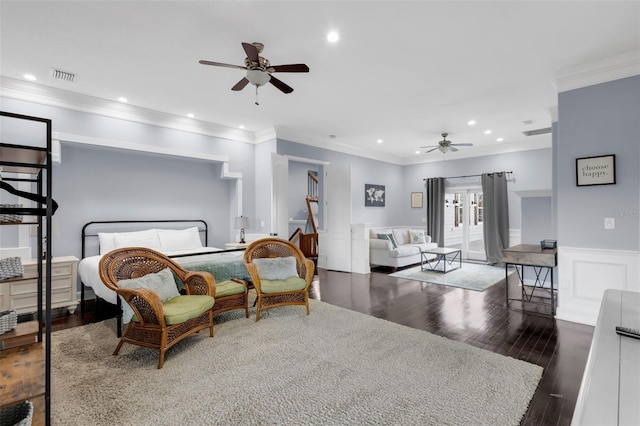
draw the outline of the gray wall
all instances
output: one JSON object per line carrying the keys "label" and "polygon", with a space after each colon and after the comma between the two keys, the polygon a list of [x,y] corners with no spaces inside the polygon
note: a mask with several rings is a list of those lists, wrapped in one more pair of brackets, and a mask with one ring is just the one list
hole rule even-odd
{"label": "gray wall", "polygon": [[[295,156],[333,163],[351,162],[352,223],[370,223],[374,226],[380,226],[404,224],[403,204],[409,206],[409,195],[403,188],[402,166],[364,158],[338,152],[279,139],[277,148],[278,154]],[[372,184],[385,185],[386,195],[386,207],[364,207],[364,184]]]}
{"label": "gray wall", "polygon": [[[637,251],[639,247],[639,196],[640,166],[640,75],[580,89],[564,92],[559,95],[558,113],[557,168],[557,188],[558,238],[559,246],[627,250]],[[604,155],[616,154],[616,185],[576,187],[576,158]],[[615,216],[615,230],[604,230],[604,218],[608,216]]]}
{"label": "gray wall", "polygon": [[539,244],[541,240],[548,239],[554,239],[552,219],[552,210],[551,197],[528,197],[522,199],[522,225],[521,242],[524,244]]}
{"label": "gray wall", "polygon": [[[62,162],[53,166],[53,197],[60,206],[54,217],[60,230],[60,236],[52,238],[52,254],[56,256],[67,255],[80,256],[80,234],[83,223],[96,220],[152,219],[205,219],[210,227],[209,244],[223,247],[232,232],[234,213],[229,209],[230,192],[236,181],[221,179],[221,163],[179,157],[95,147],[63,142],[61,156]],[[245,215],[255,218],[255,147],[251,144],[226,140],[187,132],[5,98],[0,98],[4,110],[24,114],[50,118],[54,132],[113,140],[211,155],[228,156],[229,171],[243,173],[243,202]]]}
{"label": "gray wall", "polygon": [[403,213],[408,224],[420,224],[422,218],[426,217],[426,187],[423,179],[433,177],[446,177],[471,175],[502,171],[513,171],[508,180],[510,224],[510,229],[518,229],[522,227],[521,212],[521,198],[513,191],[536,190],[550,190],[552,186],[552,166],[551,149],[540,149],[503,154],[455,160],[451,160],[408,166],[404,167],[404,191],[409,198],[409,192],[425,192],[425,198],[424,209],[410,208],[408,201],[403,204]]}

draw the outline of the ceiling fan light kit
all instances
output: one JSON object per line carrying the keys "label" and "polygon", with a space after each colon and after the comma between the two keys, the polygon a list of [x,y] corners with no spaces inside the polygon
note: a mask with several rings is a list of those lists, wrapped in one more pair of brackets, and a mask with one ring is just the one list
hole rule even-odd
{"label": "ceiling fan light kit", "polygon": [[432,146],[424,146],[420,148],[432,148],[424,152],[429,153],[433,151],[438,150],[444,154],[446,154],[449,150],[453,152],[457,152],[459,150],[455,147],[462,146],[473,146],[473,143],[453,143],[449,140],[446,139],[449,133],[442,133],[443,140],[438,142],[438,145]]}
{"label": "ceiling fan light kit", "polygon": [[259,55],[264,48],[263,44],[258,42],[250,43],[243,42],[242,45],[247,55],[244,61],[245,66],[234,65],[204,60],[200,60],[199,63],[205,65],[242,69],[246,69],[246,76],[233,86],[230,90],[237,91],[242,90],[246,85],[250,83],[256,87],[256,99],[255,104],[259,106],[258,99],[258,88],[268,83],[270,83],[281,91],[286,94],[293,92],[293,88],[270,74],[276,72],[295,72],[300,73],[305,72],[309,72],[309,67],[305,64],[293,64],[279,65],[271,66],[269,60]]}

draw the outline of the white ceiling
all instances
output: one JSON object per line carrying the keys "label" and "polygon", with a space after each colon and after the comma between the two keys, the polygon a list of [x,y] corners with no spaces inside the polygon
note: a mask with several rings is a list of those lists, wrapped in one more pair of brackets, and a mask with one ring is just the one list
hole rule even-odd
{"label": "white ceiling", "polygon": [[[550,126],[557,102],[558,84],[568,76],[589,74],[583,71],[631,64],[632,73],[640,73],[640,1],[520,1],[402,1],[300,2],[244,1],[44,1],[0,1],[0,74],[6,81],[23,80],[26,72],[38,77],[36,84],[110,100],[125,96],[131,105],[185,117],[191,111],[199,120],[236,128],[241,124],[256,134],[274,128],[278,137],[406,164],[444,158],[440,152],[414,154],[420,146],[436,144],[444,131],[454,143],[471,142],[475,146],[446,154],[446,159],[492,152],[550,146],[550,135],[526,138],[521,132]],[[259,90],[260,106],[254,105],[255,89],[251,84],[239,93],[229,89],[245,75],[242,70],[199,65],[199,59],[242,65],[245,55],[240,42],[264,42],[263,56],[275,64],[305,63],[311,68],[308,74],[276,73],[278,78],[296,89],[287,96],[269,84]],[[51,79],[51,67],[78,74],[73,83]],[[329,30],[339,31],[341,40],[333,45],[325,40]],[[471,118],[478,122],[473,128],[466,124]]]}

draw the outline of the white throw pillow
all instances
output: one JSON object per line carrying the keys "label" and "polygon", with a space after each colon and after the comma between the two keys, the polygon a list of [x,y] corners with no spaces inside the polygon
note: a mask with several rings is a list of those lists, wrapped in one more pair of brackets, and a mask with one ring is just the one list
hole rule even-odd
{"label": "white throw pillow", "polygon": [[412,229],[408,232],[410,232],[410,237],[412,245],[413,244],[424,244],[426,243],[425,232],[424,230],[414,230]]}
{"label": "white throw pillow", "polygon": [[288,257],[266,258],[257,258],[252,260],[256,267],[260,279],[269,280],[285,280],[290,277],[299,276],[296,267],[296,257],[290,256]]}
{"label": "white throw pillow", "polygon": [[157,230],[158,236],[161,246],[163,252],[197,249],[202,248],[202,244],[197,226],[190,228],[179,230],[159,229]]}
{"label": "white throw pillow", "polygon": [[99,250],[101,256],[115,249],[116,248],[114,238],[114,233],[98,233],[99,243]]}
{"label": "white throw pillow", "polygon": [[393,227],[392,232],[395,238],[397,245],[401,245],[408,244],[410,243],[410,239],[409,228],[402,227],[400,228],[394,228]]}
{"label": "white throw pillow", "polygon": [[[118,286],[122,288],[134,289],[139,288],[146,288],[151,290],[158,295],[162,302],[180,295],[171,269],[166,268],[157,273],[151,273],[138,278],[121,280],[118,282]],[[122,318],[124,324],[130,322],[133,315],[133,311],[129,305],[122,298],[122,309],[123,313]]]}
{"label": "white throw pillow", "polygon": [[130,247],[141,247],[150,248],[159,251],[161,250],[161,245],[158,237],[158,233],[156,229],[148,229],[150,230],[120,233],[115,233],[114,236],[115,248]]}

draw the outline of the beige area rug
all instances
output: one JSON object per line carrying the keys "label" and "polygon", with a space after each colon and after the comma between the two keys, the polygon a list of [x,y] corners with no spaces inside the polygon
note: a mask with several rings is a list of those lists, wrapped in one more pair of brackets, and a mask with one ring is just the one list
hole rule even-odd
{"label": "beige area rug", "polygon": [[118,356],[110,355],[116,346],[115,319],[52,333],[52,425],[59,425],[343,425],[350,424],[413,425],[518,425],[528,406],[542,374],[541,367],[418,330],[316,301],[311,299],[311,315],[306,317],[303,307],[286,307],[266,311],[258,324],[238,311],[218,315],[214,338],[203,332],[184,340],[167,353],[163,370],[157,370],[157,351],[125,344]]}

